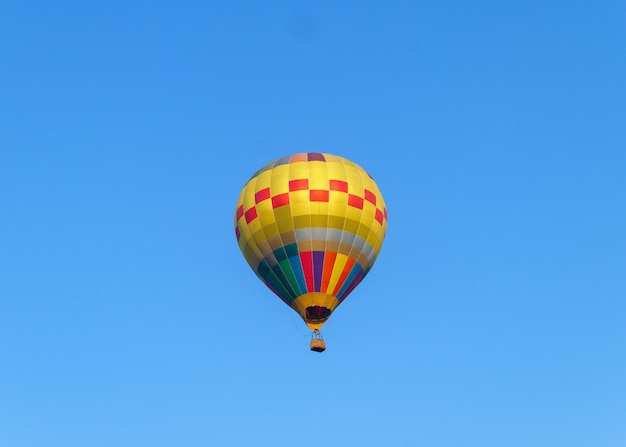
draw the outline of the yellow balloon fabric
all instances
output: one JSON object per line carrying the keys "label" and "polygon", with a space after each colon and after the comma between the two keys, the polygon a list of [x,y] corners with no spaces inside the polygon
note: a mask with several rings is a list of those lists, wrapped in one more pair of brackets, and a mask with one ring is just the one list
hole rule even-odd
{"label": "yellow balloon fabric", "polygon": [[319,329],[335,309],[365,277],[375,262],[384,240],[387,224],[387,212],[383,198],[373,178],[359,166],[345,158],[323,153],[300,153],[280,158],[256,172],[242,189],[235,212],[235,231],[240,248],[247,262],[262,281],[288,305],[297,312],[311,329]]}

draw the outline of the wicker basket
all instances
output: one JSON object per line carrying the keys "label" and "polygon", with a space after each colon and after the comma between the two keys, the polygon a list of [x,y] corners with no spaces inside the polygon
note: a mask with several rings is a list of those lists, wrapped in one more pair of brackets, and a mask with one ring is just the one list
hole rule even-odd
{"label": "wicker basket", "polygon": [[310,348],[312,351],[319,352],[323,352],[326,348],[326,346],[324,340],[318,339],[312,339],[310,344]]}

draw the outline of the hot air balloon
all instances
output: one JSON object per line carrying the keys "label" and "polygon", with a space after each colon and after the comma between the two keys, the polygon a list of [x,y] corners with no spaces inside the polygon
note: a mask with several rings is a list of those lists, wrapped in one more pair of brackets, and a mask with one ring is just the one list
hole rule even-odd
{"label": "hot air balloon", "polygon": [[283,301],[298,313],[312,331],[311,350],[321,352],[325,350],[325,343],[319,330],[337,308],[370,271],[382,247],[387,225],[387,210],[378,186],[370,175],[358,165],[342,157],[324,153],[298,153],[275,160],[256,172],[243,188],[237,202],[234,220],[237,240],[244,257],[257,276]]}

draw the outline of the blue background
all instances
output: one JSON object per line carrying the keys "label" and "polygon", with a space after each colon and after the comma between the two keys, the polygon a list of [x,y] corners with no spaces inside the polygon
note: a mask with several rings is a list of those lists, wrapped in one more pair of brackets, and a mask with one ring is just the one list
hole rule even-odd
{"label": "blue background", "polygon": [[[338,2],[33,2],[6,0],[0,4],[0,445],[8,447],[137,446],[340,446],[613,447],[626,444],[626,3],[618,1]],[[233,230],[233,211],[241,187],[255,171],[273,159],[295,152],[329,152],[349,158],[367,169],[378,182],[390,210],[387,239],[375,268],[324,327],[328,350],[321,355],[308,351],[309,334],[300,318],[261,284],[240,255]]]}

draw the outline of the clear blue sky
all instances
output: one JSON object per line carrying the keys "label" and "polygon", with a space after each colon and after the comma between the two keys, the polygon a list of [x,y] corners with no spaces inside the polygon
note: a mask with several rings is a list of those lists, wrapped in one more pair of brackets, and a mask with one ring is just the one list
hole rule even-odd
{"label": "clear blue sky", "polygon": [[[248,446],[613,447],[626,444],[626,5],[623,1],[253,2],[33,2],[6,0],[0,4],[0,446],[5,447]],[[325,325],[326,353],[310,353],[305,324],[255,277],[238,250],[231,220],[240,188],[257,169],[280,156],[303,151],[330,152],[358,162],[376,178],[389,208],[388,236],[374,270]]]}

